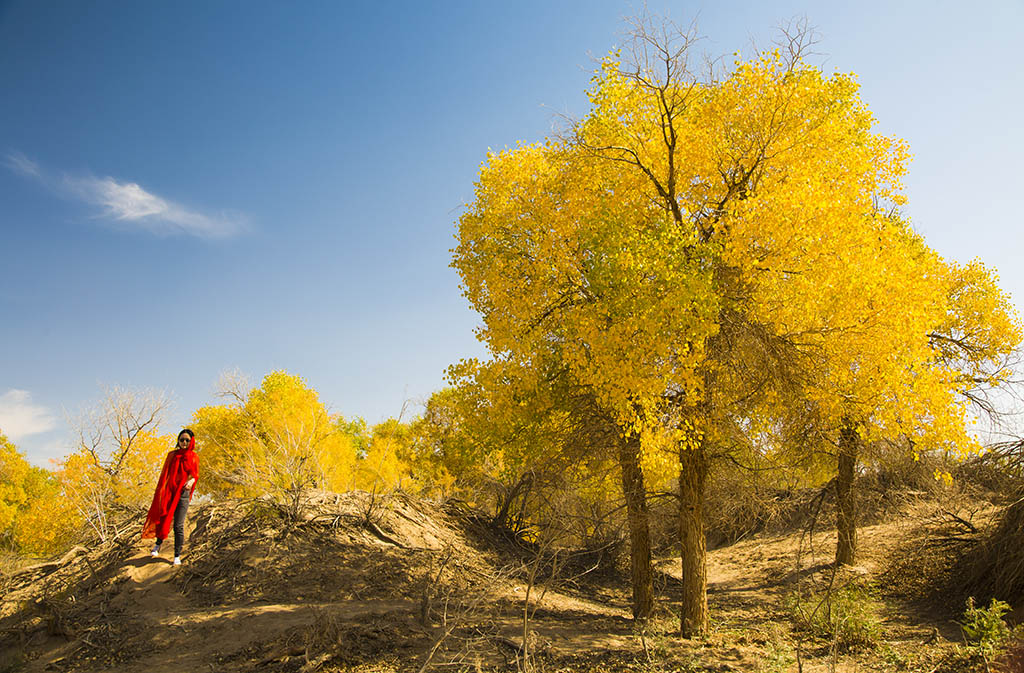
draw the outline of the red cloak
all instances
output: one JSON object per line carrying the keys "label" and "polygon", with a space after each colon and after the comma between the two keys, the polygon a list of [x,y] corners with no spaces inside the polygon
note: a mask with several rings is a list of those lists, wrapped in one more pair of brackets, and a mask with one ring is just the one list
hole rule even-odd
{"label": "red cloak", "polygon": [[[190,477],[198,480],[198,457],[194,450],[196,439],[192,436],[186,449],[174,449],[166,457],[146,520],[142,535],[143,539],[155,537],[160,540],[166,539],[173,522],[174,512],[182,489]],[[194,481],[189,494],[190,500],[195,488]]]}

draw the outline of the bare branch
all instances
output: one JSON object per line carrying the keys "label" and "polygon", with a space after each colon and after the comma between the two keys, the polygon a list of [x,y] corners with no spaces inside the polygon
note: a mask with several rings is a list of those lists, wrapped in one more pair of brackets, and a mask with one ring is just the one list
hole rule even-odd
{"label": "bare branch", "polygon": [[778,35],[771,43],[779,49],[784,61],[791,71],[799,62],[822,53],[812,50],[821,42],[821,35],[810,22],[807,15],[794,17],[777,27]]}

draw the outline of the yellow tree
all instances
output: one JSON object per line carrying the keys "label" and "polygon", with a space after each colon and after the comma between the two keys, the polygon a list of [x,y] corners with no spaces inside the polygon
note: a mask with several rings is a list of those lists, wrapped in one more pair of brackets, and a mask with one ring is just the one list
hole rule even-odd
{"label": "yellow tree", "polygon": [[[365,430],[363,434],[357,436],[364,449],[358,452],[354,471],[354,487],[374,494],[399,490],[410,492],[417,490],[419,485],[413,465],[412,437],[410,424],[401,422],[401,413],[398,418],[391,418]],[[353,424],[346,424],[351,428]]]}
{"label": "yellow tree", "polygon": [[0,547],[20,553],[31,554],[48,554],[59,550],[78,529],[81,523],[69,501],[61,495],[59,484],[54,474],[48,470],[31,465],[17,449],[4,435],[0,433]]}
{"label": "yellow tree", "polygon": [[[983,400],[979,386],[991,388],[1006,382],[1010,370],[1007,364],[1020,339],[1020,328],[1006,298],[982,264],[972,263],[964,267],[941,260],[896,212],[901,199],[895,191],[881,192],[862,196],[859,227],[846,233],[847,245],[817,258],[803,246],[779,246],[762,250],[763,263],[787,269],[791,278],[754,285],[750,316],[797,344],[800,356],[799,393],[785,402],[800,412],[788,419],[814,426],[804,447],[811,450],[829,447],[836,457],[837,563],[853,563],[856,549],[856,509],[853,488],[857,462],[878,459],[878,453],[900,445],[910,450],[942,448],[962,455],[978,447],[967,430],[965,401]],[[825,215],[808,208],[814,218],[835,217],[839,196],[823,191]],[[754,212],[751,221],[762,223],[771,215],[765,210]],[[857,223],[857,209],[840,216]],[[761,208],[774,209],[769,199],[762,199]],[[878,208],[885,199],[891,204],[885,212]]]}
{"label": "yellow tree", "polygon": [[[706,274],[695,273],[673,260],[684,259],[695,237],[674,227],[652,203],[641,182],[612,163],[598,162],[561,144],[551,143],[489,156],[477,186],[477,198],[459,224],[459,242],[454,263],[464,280],[467,297],[485,319],[481,335],[498,356],[527,363],[552,355],[565,363],[572,377],[621,428],[620,466],[631,527],[633,571],[643,586],[634,585],[634,594],[642,598],[634,610],[640,620],[650,615],[650,551],[647,547],[645,489],[638,448],[645,423],[656,416],[660,396],[671,386],[693,386],[692,373],[706,326],[712,325],[715,308]],[[692,339],[678,339],[680,331],[698,335]]]}
{"label": "yellow tree", "polygon": [[573,435],[579,423],[579,414],[572,409],[572,400],[555,371],[523,367],[521,363],[507,360],[478,361],[466,360],[449,368],[447,377],[452,386],[432,395],[416,428],[416,447],[418,462],[436,474],[454,481],[448,486],[454,493],[490,510],[493,525],[517,531],[537,521],[538,509],[529,503],[560,479],[568,465],[574,462]]}
{"label": "yellow tree", "polygon": [[158,435],[159,427],[169,403],[164,393],[147,390],[135,390],[113,387],[106,390],[103,399],[73,422],[78,436],[76,449],[59,463],[58,478],[62,495],[99,537],[103,539],[116,532],[111,514],[147,507],[164,454],[174,446],[174,438]]}
{"label": "yellow tree", "polygon": [[[888,449],[896,439],[916,458],[919,451],[940,449],[961,458],[980,449],[977,438],[968,431],[971,410],[996,412],[989,393],[1009,383],[1012,362],[1021,338],[1021,327],[1005,293],[999,289],[993,276],[977,261],[964,266],[932,259],[922,270],[927,273],[935,308],[921,311],[904,278],[896,277],[878,300],[887,310],[873,309],[878,323],[869,331],[872,341],[836,349],[834,355],[846,354],[838,389],[841,408],[833,407],[833,418],[842,418],[839,434],[837,474],[837,563],[853,563],[856,555],[856,503],[853,490],[856,461],[873,459],[879,447]],[[896,306],[884,303],[898,291],[909,303]],[[916,256],[910,253],[891,262],[905,264]],[[902,331],[902,341],[892,340]]]}
{"label": "yellow tree", "polygon": [[11,539],[14,549],[21,553],[37,555],[48,555],[56,553],[67,547],[82,532],[83,520],[73,502],[62,489],[57,477],[48,470],[34,467],[26,489],[28,497],[25,507],[19,512],[14,522]]}
{"label": "yellow tree", "polygon": [[[103,445],[102,441],[92,445],[93,453],[83,449],[62,459],[56,472],[32,466],[4,436],[0,434],[0,540],[7,548],[21,553],[44,554],[56,552],[81,532],[82,527],[87,523],[100,538],[116,531],[111,524],[111,515],[128,510],[138,510],[147,504],[155,479],[151,474],[153,462],[158,465],[163,451],[174,441],[169,438],[156,438],[143,430],[132,432],[128,451]],[[100,457],[115,455],[122,457],[119,466]],[[120,427],[125,428],[123,415]]]}
{"label": "yellow tree", "polygon": [[193,427],[196,432],[204,483],[213,490],[235,495],[254,497],[267,495],[287,505],[293,516],[298,514],[303,489],[320,488],[342,492],[350,486],[356,456],[352,444],[322,403],[316,391],[309,387],[302,378],[279,370],[265,376],[260,387],[250,390],[243,380],[237,377],[226,379],[221,392],[232,401],[226,405],[205,407],[195,411]]}
{"label": "yellow tree", "polygon": [[537,412],[535,396],[531,397],[526,390],[519,372],[510,367],[510,363],[467,360],[448,368],[447,379],[451,386],[433,394],[417,427],[416,448],[420,463],[448,484],[452,493],[485,511],[489,509],[493,525],[517,531],[526,523],[527,502],[536,484],[534,467],[551,451],[549,445],[540,446],[544,439],[545,417]]}
{"label": "yellow tree", "polygon": [[[857,552],[855,480],[858,464],[880,460],[900,451],[916,459],[919,452],[939,449],[961,457],[980,448],[967,420],[970,407],[996,413],[990,392],[1008,384],[1022,329],[1005,293],[998,288],[994,277],[979,261],[963,266],[941,260],[892,212],[879,218],[873,234],[856,243],[875,267],[858,267],[859,273],[829,292],[818,295],[815,321],[823,319],[827,329],[814,328],[803,311],[792,309],[802,296],[775,290],[774,299],[762,295],[757,302],[780,335],[787,332],[800,342],[791,354],[799,377],[788,389],[776,387],[744,416],[747,435],[760,449],[789,460],[830,454],[834,463],[821,474],[834,477],[837,512],[836,562],[853,563]],[[822,273],[839,278],[841,266],[858,259],[841,255],[809,264],[792,258],[784,264],[814,285],[823,282]]]}
{"label": "yellow tree", "polygon": [[116,464],[98,458],[97,448],[80,446],[78,450],[59,461],[56,476],[62,495],[77,512],[79,520],[86,522],[102,540],[113,531],[111,515],[126,511],[135,513],[149,506],[164,457],[174,447],[175,435],[157,435],[143,430],[132,434],[129,450],[122,450],[119,443],[113,451],[119,456]]}
{"label": "yellow tree", "polygon": [[[825,75],[799,58],[804,35],[796,35],[787,52],[769,52],[735,65],[725,77],[697,77],[688,66],[691,34],[674,43],[640,30],[629,61],[610,56],[594,78],[591,113],[574,126],[572,137],[487,156],[474,200],[461,220],[453,264],[463,277],[466,295],[484,319],[481,335],[494,351],[525,362],[553,352],[614,419],[631,450],[619,456],[624,477],[638,465],[658,466],[666,454],[649,450],[672,436],[678,449],[683,587],[681,626],[685,636],[707,631],[702,499],[711,456],[728,451],[735,410],[756,396],[765,414],[796,390],[805,389],[827,418],[863,418],[848,408],[851,397],[876,404],[875,426],[892,430],[900,419],[934,416],[952,420],[948,377],[932,363],[927,336],[945,313],[944,287],[937,280],[941,264],[891,211],[903,202],[900,182],[908,158],[904,143],[872,133],[873,121],[852,75]],[[765,358],[763,378],[739,378],[731,364],[754,355]],[[884,376],[898,371],[906,385],[885,387]],[[814,376],[812,367],[823,365],[827,373]]]}
{"label": "yellow tree", "polygon": [[965,264],[948,263],[944,277],[948,301],[946,318],[929,333],[930,342],[936,354],[936,363],[955,374],[957,393],[976,410],[997,417],[1001,415],[999,402],[993,398],[993,393],[1008,386],[1020,361],[1019,344],[1022,338],[1021,322],[1007,293],[998,286],[997,277],[978,259]]}
{"label": "yellow tree", "polygon": [[5,540],[9,539],[17,513],[28,503],[28,497],[25,486],[32,467],[5,435],[0,434],[0,536]]}
{"label": "yellow tree", "polygon": [[465,500],[471,506],[486,511],[495,526],[532,541],[558,539],[563,544],[581,544],[600,555],[617,540],[615,489],[607,480],[621,439],[613,420],[603,416],[585,391],[572,383],[566,371],[553,360],[527,367],[515,360],[468,361],[449,367],[448,379],[452,386],[433,394],[416,426],[417,463],[448,489],[448,494]]}

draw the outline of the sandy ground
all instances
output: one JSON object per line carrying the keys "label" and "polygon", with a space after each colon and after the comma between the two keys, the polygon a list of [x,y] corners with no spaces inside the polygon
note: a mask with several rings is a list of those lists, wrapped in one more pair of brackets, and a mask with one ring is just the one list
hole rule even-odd
{"label": "sandy ground", "polygon": [[[64,568],[4,596],[5,646],[30,654],[22,669],[28,672],[61,671],[282,671],[347,670],[353,666],[375,664],[382,670],[417,670],[427,658],[447,668],[514,667],[525,636],[530,650],[544,653],[551,670],[611,670],[665,659],[676,669],[767,671],[913,670],[927,642],[935,659],[958,636],[954,629],[923,611],[886,603],[879,616],[882,645],[871,652],[832,654],[826,644],[795,638],[784,605],[797,589],[872,580],[907,541],[915,516],[859,529],[862,563],[832,578],[830,561],[836,539],[830,533],[757,536],[708,553],[708,594],[713,623],[706,641],[683,641],[674,635],[673,593],[680,576],[679,558],[658,560],[659,616],[643,632],[633,625],[624,578],[570,582],[559,578],[530,587],[524,580],[527,566],[471,541],[451,519],[425,506],[406,501],[393,504],[374,531],[341,519],[313,520],[298,532],[283,535],[272,519],[259,525],[225,508],[200,513],[191,521],[193,541],[184,566],[174,567],[168,558],[151,558],[142,542],[125,543],[107,563],[83,555]],[[62,594],[53,590],[61,572],[68,575]],[[49,583],[51,599],[41,603],[40,587]]]}

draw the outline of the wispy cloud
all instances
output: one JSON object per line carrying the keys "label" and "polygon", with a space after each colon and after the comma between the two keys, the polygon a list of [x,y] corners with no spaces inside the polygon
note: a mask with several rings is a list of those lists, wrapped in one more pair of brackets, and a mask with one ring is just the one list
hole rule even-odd
{"label": "wispy cloud", "polygon": [[38,165],[20,152],[11,152],[6,157],[6,164],[10,170],[23,176],[30,177],[41,178],[42,175]]}
{"label": "wispy cloud", "polygon": [[32,435],[50,431],[56,427],[56,418],[46,407],[32,403],[31,395],[27,390],[11,389],[0,396],[0,431],[13,441]]}
{"label": "wispy cloud", "polygon": [[234,213],[205,214],[185,207],[149,192],[136,183],[118,181],[112,178],[76,178],[66,177],[65,183],[69,191],[78,195],[87,202],[100,206],[103,210],[100,216],[118,223],[135,226],[160,235],[184,234],[207,238],[228,237],[240,232],[244,227],[245,221],[241,215]]}
{"label": "wispy cloud", "polygon": [[98,207],[102,210],[95,216],[123,228],[144,230],[157,235],[189,235],[204,238],[226,238],[242,232],[246,226],[246,218],[238,212],[205,213],[193,210],[148,191],[136,183],[119,181],[115,178],[65,175],[58,179],[50,176],[35,162],[19,152],[8,152],[5,163],[10,170],[25,177],[37,180],[65,198],[75,199]]}

